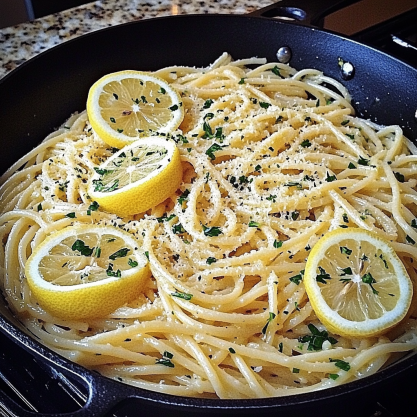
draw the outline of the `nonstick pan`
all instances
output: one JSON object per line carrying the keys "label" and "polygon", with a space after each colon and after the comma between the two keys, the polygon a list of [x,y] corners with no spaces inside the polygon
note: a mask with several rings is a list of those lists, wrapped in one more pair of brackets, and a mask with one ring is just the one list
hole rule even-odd
{"label": "nonstick pan", "polygon": [[[299,69],[313,67],[342,82],[352,94],[354,106],[358,115],[385,124],[399,124],[410,139],[417,144],[417,69],[372,48],[335,34],[318,29],[326,14],[355,1],[343,1],[334,5],[332,1],[292,1],[285,0],[251,15],[187,15],[145,20],[112,27],[80,37],[49,50],[22,65],[0,81],[0,139],[1,143],[0,164],[2,171],[30,150],[74,112],[84,110],[89,87],[104,74],[124,69],[154,70],[171,65],[206,66],[227,50],[234,58],[265,57],[270,61],[282,60]],[[141,415],[148,412],[162,412],[169,416],[186,415],[255,415],[293,416],[299,413],[324,416],[349,416],[368,406],[375,393],[391,388],[397,377],[408,373],[417,377],[417,355],[411,354],[373,376],[328,390],[279,398],[252,400],[214,400],[177,397],[139,389],[108,379],[68,361],[43,346],[26,333],[4,305],[4,300],[0,299],[0,331],[32,357],[29,361],[22,352],[15,359],[16,368],[22,362],[35,361],[42,367],[52,367],[54,374],[75,383],[87,396],[86,405],[72,412],[72,416],[104,416],[121,407],[125,416]],[[23,409],[0,390],[0,413],[3,406],[19,417],[34,416],[32,412]],[[278,15],[294,21],[274,19]],[[64,415],[53,412],[49,416]]]}

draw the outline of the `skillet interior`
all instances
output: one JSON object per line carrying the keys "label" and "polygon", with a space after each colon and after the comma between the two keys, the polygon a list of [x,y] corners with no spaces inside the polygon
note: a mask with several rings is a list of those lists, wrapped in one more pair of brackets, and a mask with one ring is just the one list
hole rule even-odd
{"label": "skillet interior", "polygon": [[[88,90],[92,83],[106,73],[124,69],[154,70],[169,65],[205,66],[212,62],[224,51],[231,53],[234,58],[265,57],[270,61],[276,60],[276,52],[282,46],[290,46],[293,56],[290,64],[297,68],[314,67],[343,82],[351,93],[358,115],[386,124],[400,124],[409,138],[417,141],[417,123],[415,115],[417,107],[417,70],[410,67],[380,52],[327,32],[265,18],[222,15],[203,15],[199,16],[178,16],[131,23],[103,30],[73,40],[52,49],[27,62],[0,81],[0,95],[3,104],[0,114],[2,152],[0,156],[2,172],[15,161],[30,150],[74,112],[84,110]],[[351,407],[360,406],[371,390],[382,389],[382,382],[392,382],[392,377],[408,369],[417,368],[417,356],[412,356],[368,378],[325,391],[276,399],[254,400],[203,400],[169,396],[123,386],[115,382],[110,382],[63,360],[25,336],[2,319],[0,325],[24,344],[81,375],[87,382],[100,381],[93,394],[103,399],[103,392],[112,393],[115,399],[131,396],[148,399],[168,407],[172,416],[180,412],[179,406],[201,414],[202,407],[210,414],[253,414],[254,410],[265,413],[280,411],[280,416],[290,415],[308,406],[322,415],[333,414],[332,404],[343,399],[349,399]],[[351,81],[342,81],[338,57],[355,65],[355,75]],[[338,405],[338,415],[343,415],[343,411]],[[354,398],[361,398],[356,403],[350,402]],[[347,415],[353,415],[350,407]]]}

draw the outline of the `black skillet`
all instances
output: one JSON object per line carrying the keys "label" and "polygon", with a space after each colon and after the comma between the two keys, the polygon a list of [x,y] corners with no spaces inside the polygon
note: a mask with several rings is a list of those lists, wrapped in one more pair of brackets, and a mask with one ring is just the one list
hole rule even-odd
{"label": "black skillet", "polygon": [[[279,49],[281,59],[291,58],[289,63],[296,68],[314,67],[346,84],[353,97],[353,103],[359,115],[386,124],[400,124],[408,137],[417,143],[417,70],[383,53],[349,39],[315,28],[322,24],[325,15],[356,1],[346,0],[334,5],[332,0],[285,0],[277,4],[247,16],[229,15],[189,15],[145,20],[113,27],[86,35],[51,49],[22,65],[0,81],[0,138],[1,142],[0,165],[3,170],[31,149],[75,111],[84,109],[88,90],[92,83],[106,73],[123,69],[155,70],[168,65],[205,66],[212,62],[225,50],[235,58],[264,57],[275,62]],[[252,400],[214,400],[187,398],[165,395],[136,388],[105,378],[64,359],[43,346],[25,333],[4,305],[0,305],[0,331],[16,344],[16,355],[12,364],[8,363],[8,371],[19,375],[17,369],[23,365],[32,378],[18,377],[29,395],[45,382],[30,374],[34,360],[41,371],[72,388],[72,396],[81,398],[78,402],[83,403],[83,392],[86,396],[84,407],[75,407],[69,416],[97,416],[112,415],[111,410],[119,409],[123,416],[140,415],[147,412],[162,412],[169,416],[182,416],[186,413],[202,415],[273,415],[277,417],[302,415],[338,416],[353,415],[360,410],[364,411],[376,394],[392,388],[398,377],[407,374],[417,377],[417,355],[410,355],[373,376],[338,387],[318,392],[279,398]],[[32,412],[20,407],[0,389],[0,410],[7,409],[19,417],[34,416]],[[48,407],[45,399],[44,412],[48,411],[50,416],[63,416],[53,407]],[[353,67],[353,72],[342,72],[340,62],[349,62]],[[3,350],[1,373],[8,358]],[[296,23],[272,18],[283,16]]]}

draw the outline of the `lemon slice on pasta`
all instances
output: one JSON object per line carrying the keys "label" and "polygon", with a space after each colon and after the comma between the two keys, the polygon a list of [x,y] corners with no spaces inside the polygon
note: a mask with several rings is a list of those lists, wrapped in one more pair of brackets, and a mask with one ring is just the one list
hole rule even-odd
{"label": "lemon slice on pasta", "polygon": [[144,136],[148,136],[151,132],[166,133],[173,132],[182,122],[184,115],[181,98],[177,92],[165,81],[150,74],[137,71],[128,70],[109,74],[98,80],[90,89],[87,101],[87,112],[92,127],[102,140],[114,147],[120,148]]}
{"label": "lemon slice on pasta", "polygon": [[54,316],[64,319],[75,320],[104,317],[119,307],[135,299],[140,295],[146,281],[150,276],[150,270],[148,261],[143,251],[138,248],[138,243],[129,233],[111,226],[80,225],[67,227],[50,235],[35,249],[27,261],[25,267],[25,273],[30,289],[41,307]]}
{"label": "lemon slice on pasta", "polygon": [[141,139],[131,144],[114,154],[98,167],[88,186],[88,193],[93,200],[98,202],[101,208],[121,216],[131,215],[143,212],[164,201],[177,190],[182,180],[182,168],[179,150],[173,140],[154,136]]}
{"label": "lemon slice on pasta", "polygon": [[343,336],[358,337],[366,337],[380,334],[391,328],[405,317],[410,306],[413,292],[412,283],[403,264],[389,243],[374,234],[367,231],[355,228],[336,229],[324,235],[314,247],[308,258],[305,270],[304,279],[306,290],[315,313],[329,331]]}

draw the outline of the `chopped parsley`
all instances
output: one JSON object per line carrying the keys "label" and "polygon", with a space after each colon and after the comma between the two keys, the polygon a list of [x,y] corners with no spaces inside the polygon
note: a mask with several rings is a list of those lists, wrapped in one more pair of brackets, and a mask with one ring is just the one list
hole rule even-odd
{"label": "chopped parsley", "polygon": [[342,246],[340,246],[340,250],[341,254],[344,254],[348,256],[352,254],[352,250],[346,247]]}
{"label": "chopped parsley", "polygon": [[270,107],[271,105],[270,103],[266,102],[259,102],[259,104],[262,108],[266,109]]}
{"label": "chopped parsley", "polygon": [[280,70],[277,66],[276,64],[271,70],[274,74],[281,77],[282,78],[283,78],[281,74],[280,75]]}
{"label": "chopped parsley", "polygon": [[215,160],[216,158],[216,156],[214,154],[214,152],[216,152],[222,149],[225,146],[222,146],[216,143],[214,143],[206,150],[205,154],[209,156],[211,160]]}
{"label": "chopped parsley", "polygon": [[325,341],[329,342],[333,345],[339,342],[336,339],[330,336],[326,330],[321,331],[311,323],[307,325],[311,333],[312,334],[299,337],[298,340],[301,343],[308,343],[307,350],[312,351],[317,351],[322,350],[322,346]]}
{"label": "chopped parsley", "polygon": [[184,293],[176,291],[176,292],[170,294],[174,297],[180,298],[188,301],[192,299],[193,295],[192,294]]}
{"label": "chopped parsley", "polygon": [[289,278],[289,280],[297,285],[301,284],[300,283],[303,279],[304,274],[304,270],[301,270],[300,273],[294,276]]}
{"label": "chopped parsley", "polygon": [[163,356],[162,358],[158,359],[156,359],[155,363],[158,364],[159,364],[172,368],[176,367],[175,366],[173,362],[170,360],[172,359],[174,355],[171,353],[167,351],[164,351]]}
{"label": "chopped parsley", "polygon": [[90,246],[85,245],[84,241],[77,239],[74,243],[71,248],[73,251],[77,251],[81,253],[81,255],[86,256],[91,256],[94,250],[94,246],[93,248],[88,247]]}
{"label": "chopped parsley", "polygon": [[162,217],[158,217],[157,219],[158,223],[168,222],[176,217],[176,215],[175,214],[171,214],[168,218],[165,213]]}
{"label": "chopped parsley", "polygon": [[180,234],[185,233],[185,230],[181,223],[177,223],[173,225],[172,230],[174,234]]}
{"label": "chopped parsley", "polygon": [[369,273],[364,274],[361,279],[365,284],[369,284],[372,290],[372,292],[376,295],[379,293],[373,286],[376,282],[371,273],[367,272]]}
{"label": "chopped parsley", "polygon": [[190,193],[190,190],[188,189],[186,189],[180,196],[177,200],[178,204],[182,205],[183,203],[188,197]]}
{"label": "chopped parsley", "polygon": [[214,263],[218,261],[217,260],[215,257],[209,257],[210,258],[207,258],[206,262],[209,266],[210,265]]}
{"label": "chopped parsley", "polygon": [[269,316],[267,320],[267,322],[263,328],[262,330],[262,334],[266,334],[267,328],[270,323],[275,319],[276,315],[275,313],[271,312],[269,312]]}
{"label": "chopped parsley", "polygon": [[110,262],[106,271],[107,276],[112,277],[121,277],[121,271],[119,269],[116,271],[113,270],[113,264],[111,263]]}
{"label": "chopped parsley", "polygon": [[357,162],[358,162],[359,165],[365,166],[369,166],[369,162],[370,162],[369,160],[364,158],[360,156]]}
{"label": "chopped parsley", "polygon": [[130,258],[129,257],[128,264],[129,266],[133,268],[138,266],[138,262],[133,260]]}
{"label": "chopped parsley", "polygon": [[318,268],[320,272],[320,274],[316,275],[316,281],[324,284],[328,284],[327,283],[326,279],[327,280],[331,279],[331,276],[320,266],[318,266]]}
{"label": "chopped parsley", "polygon": [[203,231],[205,236],[212,237],[216,237],[223,233],[220,228],[219,226],[208,227],[204,225],[202,225]]}
{"label": "chopped parsley", "polygon": [[213,103],[214,101],[211,99],[207,99],[204,104],[203,107],[205,109],[211,108],[210,107]]}
{"label": "chopped parsley", "polygon": [[332,182],[338,179],[336,177],[335,175],[329,175],[328,171],[326,174],[326,182]]}
{"label": "chopped parsley", "polygon": [[347,372],[348,371],[350,370],[350,364],[347,362],[339,359],[335,359],[329,358],[330,362],[334,362],[336,367],[337,367]]}
{"label": "chopped parsley", "polygon": [[274,248],[278,248],[282,247],[283,243],[283,241],[274,240],[273,246]]}
{"label": "chopped parsley", "polygon": [[122,248],[120,249],[111,255],[110,254],[109,259],[114,260],[116,260],[118,258],[126,257],[128,252],[131,250],[127,248]]}

